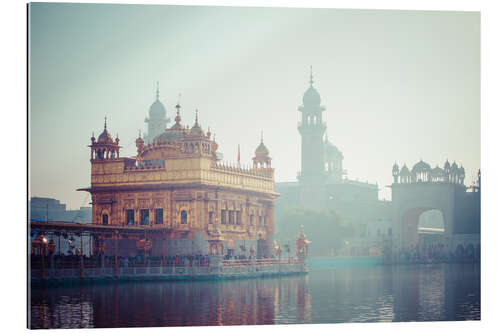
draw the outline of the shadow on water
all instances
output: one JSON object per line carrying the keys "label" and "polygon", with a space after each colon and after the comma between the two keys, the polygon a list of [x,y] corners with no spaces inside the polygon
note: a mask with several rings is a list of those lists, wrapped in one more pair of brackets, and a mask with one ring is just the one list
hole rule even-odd
{"label": "shadow on water", "polygon": [[358,322],[454,320],[480,320],[480,266],[476,264],[449,264],[394,266],[383,266],[367,262],[350,265],[346,262],[332,264],[312,260],[309,275],[277,278],[219,281],[165,282],[72,285],[31,288],[31,328],[126,327],[159,326],[235,325]]}

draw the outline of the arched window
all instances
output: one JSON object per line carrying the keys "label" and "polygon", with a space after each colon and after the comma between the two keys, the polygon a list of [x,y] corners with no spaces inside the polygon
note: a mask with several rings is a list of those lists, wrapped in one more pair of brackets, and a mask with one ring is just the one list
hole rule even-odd
{"label": "arched window", "polygon": [[102,224],[104,225],[108,225],[108,214],[103,214],[102,217]]}
{"label": "arched window", "polygon": [[187,224],[187,212],[186,210],[182,210],[181,213],[181,224]]}

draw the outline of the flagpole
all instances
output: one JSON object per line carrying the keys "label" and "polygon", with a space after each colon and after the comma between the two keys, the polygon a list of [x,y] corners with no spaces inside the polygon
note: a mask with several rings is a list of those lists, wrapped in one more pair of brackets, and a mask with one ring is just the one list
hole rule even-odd
{"label": "flagpole", "polygon": [[238,155],[237,157],[238,167],[240,167],[240,146],[238,143]]}

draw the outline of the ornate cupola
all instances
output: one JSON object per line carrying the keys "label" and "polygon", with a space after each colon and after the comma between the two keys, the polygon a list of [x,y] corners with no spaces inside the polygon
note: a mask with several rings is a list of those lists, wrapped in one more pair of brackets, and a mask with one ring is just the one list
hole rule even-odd
{"label": "ornate cupola", "polygon": [[318,92],[313,86],[314,81],[313,80],[312,66],[311,65],[310,78],[309,82],[310,86],[306,91],[303,96],[303,105],[306,106],[311,106],[320,107],[321,102],[321,98],[319,93]]}
{"label": "ornate cupola", "polygon": [[408,167],[407,168],[406,162],[401,169],[400,174],[399,172],[400,179],[400,183],[410,183],[411,181],[411,174]]}
{"label": "ornate cupola", "polygon": [[449,162],[448,159],[447,159],[445,163],[443,168],[445,175],[445,181],[450,181],[450,177],[451,167]]}
{"label": "ornate cupola", "polygon": [[261,132],[261,141],[259,145],[256,149],[255,152],[255,156],[253,159],[253,168],[270,168],[271,166],[271,158],[269,155],[269,151],[263,142],[263,132]]}
{"label": "ornate cupola", "polygon": [[180,112],[181,106],[178,102],[175,107],[177,111],[176,110],[175,124],[170,128],[173,130],[183,130],[183,126],[181,124],[181,119]]}
{"label": "ornate cupola", "polygon": [[458,166],[455,160],[451,166],[450,173],[450,181],[454,183],[458,183]]}
{"label": "ornate cupola", "polygon": [[301,225],[301,232],[300,232],[296,241],[296,253],[298,258],[303,259],[307,257],[308,253],[308,247],[310,243],[310,242],[307,238],[304,232],[304,227],[305,226]]}
{"label": "ornate cupola", "polygon": [[109,159],[115,159],[119,158],[119,148],[120,150],[118,135],[115,141],[113,139],[108,131],[107,126],[107,118],[105,117],[104,125],[104,129],[96,141],[94,135],[92,135],[90,149],[91,147],[91,161],[95,161]]}
{"label": "ornate cupola", "polygon": [[462,164],[461,166],[458,170],[458,173],[459,183],[463,185],[465,177],[465,170]]}
{"label": "ornate cupola", "polygon": [[399,173],[399,167],[397,163],[395,162],[392,169],[392,174],[394,179],[394,183],[398,183]]}
{"label": "ornate cupola", "polygon": [[201,127],[198,122],[198,111],[196,108],[195,117],[195,122],[193,126],[190,131],[190,134],[194,136],[204,136],[204,133]]}
{"label": "ornate cupola", "polygon": [[138,155],[140,155],[140,154],[144,148],[144,140],[142,139],[140,129],[139,131],[139,135],[137,139],[136,140],[136,144]]}

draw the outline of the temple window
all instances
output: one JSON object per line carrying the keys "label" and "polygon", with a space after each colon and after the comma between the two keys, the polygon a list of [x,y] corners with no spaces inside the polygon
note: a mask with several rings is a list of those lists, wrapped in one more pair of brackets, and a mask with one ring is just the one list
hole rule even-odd
{"label": "temple window", "polygon": [[229,210],[228,213],[229,220],[229,224],[234,224],[234,212],[233,210]]}
{"label": "temple window", "polygon": [[236,211],[236,223],[237,225],[241,225],[241,211]]}
{"label": "temple window", "polygon": [[163,224],[163,209],[155,209],[155,224]]}
{"label": "temple window", "polygon": [[181,224],[187,224],[187,212],[186,210],[182,210],[181,213]]}
{"label": "temple window", "polygon": [[264,224],[266,227],[267,223],[267,216],[264,216]]}
{"label": "temple window", "polygon": [[134,217],[134,211],[133,209],[129,209],[127,210],[126,211],[126,224],[129,225],[133,225],[135,224]]}
{"label": "temple window", "polygon": [[249,222],[250,226],[251,226],[255,225],[253,224],[254,216],[252,213],[249,217]]}
{"label": "temple window", "polygon": [[259,220],[258,225],[261,226],[262,226],[262,216],[259,216]]}
{"label": "temple window", "polygon": [[108,214],[103,214],[102,217],[102,224],[104,225],[108,225]]}
{"label": "temple window", "polygon": [[140,212],[140,224],[143,225],[148,225],[149,223],[149,210],[147,209],[141,209]]}
{"label": "temple window", "polygon": [[221,224],[226,224],[226,210],[221,210]]}
{"label": "temple window", "polygon": [[209,224],[213,224],[213,212],[211,211],[210,210],[209,214],[208,218],[209,216],[208,222]]}

